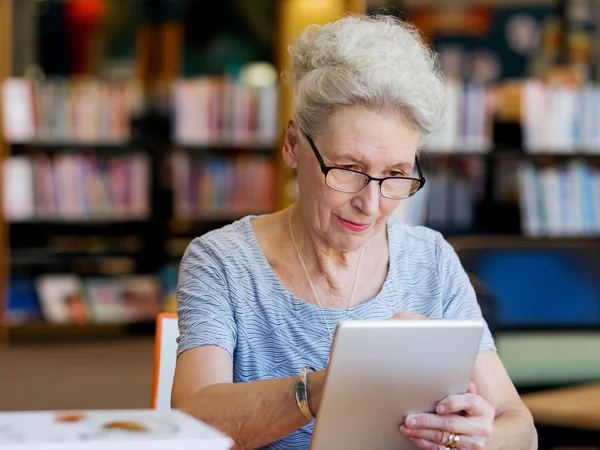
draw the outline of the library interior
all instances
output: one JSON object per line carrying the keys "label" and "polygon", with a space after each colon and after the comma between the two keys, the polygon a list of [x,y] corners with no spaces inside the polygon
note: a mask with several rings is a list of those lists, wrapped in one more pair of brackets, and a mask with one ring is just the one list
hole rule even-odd
{"label": "library interior", "polygon": [[418,159],[426,182],[415,195],[400,202],[389,220],[439,231],[456,253],[470,281],[504,367],[535,422],[540,449],[600,449],[600,120],[600,56],[600,1],[591,0],[0,0],[0,401],[0,447],[11,440],[2,418],[18,412],[157,409],[158,360],[167,319],[177,328],[180,264],[193,239],[247,217],[267,215],[290,207],[299,197],[297,174],[284,156],[286,126],[293,110],[292,86],[282,75],[292,62],[288,48],[308,25],[331,23],[347,15],[391,15],[414,26],[423,41],[436,53],[445,89],[445,114],[442,127],[423,142]]}

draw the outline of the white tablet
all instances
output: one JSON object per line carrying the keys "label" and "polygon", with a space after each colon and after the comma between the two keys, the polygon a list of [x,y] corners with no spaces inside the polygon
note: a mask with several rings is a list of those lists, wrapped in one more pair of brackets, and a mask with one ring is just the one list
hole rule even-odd
{"label": "white tablet", "polygon": [[463,393],[467,391],[484,326],[480,321],[421,320],[388,320],[384,321],[347,321],[339,324],[334,339],[325,387],[314,430],[310,450],[344,449],[349,450],[377,449],[382,450],[402,450],[416,448],[400,434],[399,426],[408,414],[434,411],[437,403],[449,394]]}

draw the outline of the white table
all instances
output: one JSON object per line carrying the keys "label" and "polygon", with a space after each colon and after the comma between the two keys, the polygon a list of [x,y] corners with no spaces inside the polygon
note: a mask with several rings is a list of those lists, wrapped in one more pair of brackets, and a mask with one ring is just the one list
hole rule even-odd
{"label": "white table", "polygon": [[179,411],[133,410],[97,410],[95,411],[57,411],[21,412],[0,412],[0,450],[71,450],[75,449],[90,450],[164,450],[168,449],[187,450],[230,450],[234,441],[203,423]]}

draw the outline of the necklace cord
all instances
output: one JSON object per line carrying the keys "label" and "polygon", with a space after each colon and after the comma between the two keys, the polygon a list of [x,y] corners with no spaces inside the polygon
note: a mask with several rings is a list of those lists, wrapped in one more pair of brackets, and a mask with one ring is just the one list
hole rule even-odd
{"label": "necklace cord", "polygon": [[[321,311],[326,327],[331,338],[333,339],[333,335],[317,293],[315,288],[309,275],[305,264],[300,252],[293,233],[291,218],[291,207],[288,211],[288,219],[289,229],[293,244],[311,288],[316,301]],[[352,304],[361,266],[365,244],[361,249],[358,265],[348,306],[345,320],[349,319]]]}

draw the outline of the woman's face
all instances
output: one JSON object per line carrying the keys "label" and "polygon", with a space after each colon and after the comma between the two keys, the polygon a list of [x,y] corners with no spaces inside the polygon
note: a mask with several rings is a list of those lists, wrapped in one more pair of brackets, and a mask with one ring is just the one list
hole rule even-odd
{"label": "woman's face", "polygon": [[[375,177],[398,176],[411,176],[419,139],[419,132],[400,115],[372,112],[359,108],[348,108],[340,111],[331,118],[326,132],[319,136],[314,136],[313,140],[326,165],[346,168],[363,172]],[[292,163],[297,169],[300,198],[299,203],[304,220],[333,248],[345,251],[356,250],[369,239],[383,230],[388,219],[400,202],[380,196],[379,184],[373,180],[358,193],[345,193],[336,191],[327,186],[314,152],[307,143],[302,146],[296,145]]]}

